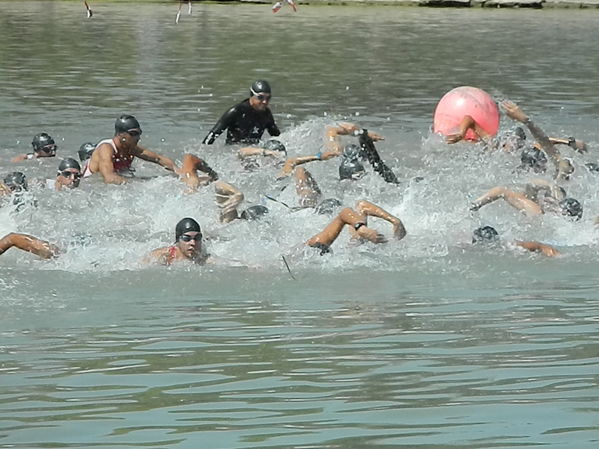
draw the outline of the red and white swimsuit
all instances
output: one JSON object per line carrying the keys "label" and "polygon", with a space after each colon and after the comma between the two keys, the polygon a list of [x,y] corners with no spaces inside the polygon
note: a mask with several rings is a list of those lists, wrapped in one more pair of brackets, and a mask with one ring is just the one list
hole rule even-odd
{"label": "red and white swimsuit", "polygon": [[[95,149],[104,144],[108,144],[112,146],[113,150],[113,154],[112,159],[114,171],[118,173],[130,171],[132,163],[134,159],[134,155],[127,155],[123,156],[119,154],[118,150],[113,140],[114,139],[106,139],[101,141],[97,144]],[[84,167],[83,173],[83,177],[87,177],[93,174],[89,166],[89,158]]]}

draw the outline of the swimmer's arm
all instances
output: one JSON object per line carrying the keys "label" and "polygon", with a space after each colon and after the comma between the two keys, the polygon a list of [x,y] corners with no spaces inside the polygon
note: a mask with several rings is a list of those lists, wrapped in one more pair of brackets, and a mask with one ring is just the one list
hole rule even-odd
{"label": "swimmer's arm", "polygon": [[394,237],[398,240],[403,239],[407,233],[405,228],[401,220],[380,207],[372,203],[365,200],[360,200],[356,206],[357,210],[367,216],[372,216],[383,219],[391,224],[393,228]]}
{"label": "swimmer's arm", "polygon": [[[555,145],[557,144],[562,145],[566,145],[570,147],[580,154],[588,153],[588,148],[587,144],[583,141],[576,139],[572,137],[566,138],[561,138],[549,137],[549,140]],[[537,144],[534,145],[537,146]]]}
{"label": "swimmer's arm", "polygon": [[15,163],[30,159],[32,159],[35,157],[33,153],[28,153],[30,154],[23,154],[16,156],[11,159],[11,162]]}
{"label": "swimmer's arm", "polygon": [[[343,122],[334,127],[327,127],[327,137],[331,137],[335,138],[340,135],[351,135],[358,136],[366,130],[353,123]],[[368,136],[374,141],[379,141],[386,139],[381,135],[372,131],[367,131]]]}
{"label": "swimmer's arm", "polygon": [[459,129],[458,133],[453,134],[446,136],[446,142],[450,144],[456,143],[462,140],[465,136],[468,130],[472,130],[478,138],[484,142],[488,141],[491,136],[481,127],[476,122],[470,115],[466,115],[462,120],[459,125]]}
{"label": "swimmer's arm", "polygon": [[2,238],[0,241],[0,255],[9,249],[15,247],[24,251],[32,253],[43,259],[49,259],[57,256],[60,251],[58,247],[46,241],[41,240],[27,234],[11,233]]}
{"label": "swimmer's arm", "polygon": [[107,184],[125,184],[127,180],[115,172],[112,159],[113,150],[111,146],[107,144],[103,144],[94,151],[92,158],[97,158],[98,162],[98,170],[103,178],[104,182]]}
{"label": "swimmer's arm", "polygon": [[501,106],[509,117],[526,125],[543,150],[549,155],[556,166],[557,167],[561,159],[560,153],[555,147],[547,135],[543,130],[533,123],[529,116],[524,113],[518,105],[511,101],[506,100],[501,103]]}
{"label": "swimmer's arm", "polygon": [[324,160],[322,156],[314,155],[309,156],[302,156],[294,158],[290,158],[286,160],[282,168],[276,177],[277,180],[282,179],[288,176],[292,173],[294,168],[300,165],[310,162]]}
{"label": "swimmer's arm", "polygon": [[221,116],[221,117],[205,137],[201,143],[210,145],[214,143],[215,139],[226,129],[231,125],[239,113],[236,107],[232,107]]}
{"label": "swimmer's arm", "polygon": [[219,219],[222,223],[228,223],[238,218],[238,212],[237,207],[244,199],[243,193],[238,189],[232,185],[223,181],[218,181],[214,184],[215,188],[216,202],[220,210]]}
{"label": "swimmer's arm", "polygon": [[274,120],[274,118],[269,109],[269,115],[270,115],[268,123],[266,127],[269,133],[269,135],[275,137],[280,135],[280,131]]}
{"label": "swimmer's arm", "polygon": [[257,147],[244,147],[239,149],[238,156],[241,160],[249,157],[260,156],[277,157],[283,153],[279,151],[273,150],[267,150],[263,148]]}
{"label": "swimmer's arm", "polygon": [[161,165],[164,168],[170,171],[177,172],[177,167],[173,161],[169,158],[156,153],[138,145],[137,147],[138,151],[136,156],[144,160]]}
{"label": "swimmer's arm", "polygon": [[[203,160],[191,154],[185,154],[183,157],[182,166],[180,170],[176,170],[176,172],[184,183],[193,190],[195,190],[201,185],[206,185],[218,179],[218,174]],[[203,176],[200,178],[197,173],[198,170],[204,172],[208,176]]]}
{"label": "swimmer's arm", "polygon": [[515,245],[532,252],[539,252],[548,257],[555,257],[560,255],[560,252],[554,248],[552,246],[535,241],[515,241]]}

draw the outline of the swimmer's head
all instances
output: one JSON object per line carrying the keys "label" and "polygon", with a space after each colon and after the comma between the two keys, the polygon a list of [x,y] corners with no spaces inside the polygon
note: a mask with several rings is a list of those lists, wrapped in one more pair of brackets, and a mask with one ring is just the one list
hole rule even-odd
{"label": "swimmer's head", "polygon": [[61,161],[58,167],[59,172],[70,169],[74,169],[78,171],[82,170],[81,169],[79,162],[72,158],[66,158]]}
{"label": "swimmer's head", "polygon": [[261,218],[265,215],[269,213],[268,208],[262,205],[255,205],[246,209],[240,214],[240,218],[246,220],[256,220]]}
{"label": "swimmer's head", "polygon": [[253,96],[257,96],[261,94],[271,94],[271,88],[269,84],[266,80],[257,80],[251,85],[250,90],[250,95]]}
{"label": "swimmer's head", "polygon": [[78,151],[78,155],[81,162],[83,162],[88,159],[90,159],[92,154],[95,149],[95,145],[94,144],[90,142],[85,142],[87,143],[82,144],[79,149]]}
{"label": "swimmer's head", "polygon": [[531,169],[536,172],[544,172],[547,167],[547,158],[544,152],[534,147],[530,147],[523,150],[521,154],[521,168]]}
{"label": "swimmer's head", "polygon": [[473,244],[478,243],[487,243],[496,242],[499,238],[497,231],[493,227],[489,226],[483,226],[485,227],[480,227],[476,229],[473,233],[472,242]]}
{"label": "swimmer's head", "polygon": [[42,133],[35,135],[32,141],[32,146],[34,151],[38,157],[50,157],[55,155],[57,147],[54,140],[51,136],[46,133]]}
{"label": "swimmer's head", "polygon": [[581,219],[583,214],[583,208],[580,202],[573,198],[566,198],[559,202],[562,214],[571,217],[573,217],[577,220]]}
{"label": "swimmer's head", "polygon": [[264,80],[256,80],[252,85],[250,89],[250,94],[249,103],[252,108],[257,111],[263,111],[267,110],[269,103],[271,99],[271,90],[270,86],[268,82]]}
{"label": "swimmer's head", "polygon": [[81,179],[81,168],[79,162],[72,158],[66,158],[59,164],[57,176],[56,181],[59,185],[69,188],[74,188],[78,187]]}
{"label": "swimmer's head", "polygon": [[339,176],[341,180],[349,179],[352,180],[357,180],[362,178],[365,174],[365,170],[363,165],[357,160],[353,160],[343,159],[339,167]]}
{"label": "swimmer's head", "polygon": [[125,133],[135,138],[139,139],[142,133],[141,127],[139,123],[135,117],[131,115],[121,115],[115,122],[115,135],[119,135]]}
{"label": "swimmer's head", "polygon": [[519,126],[517,127],[516,127],[514,131],[514,135],[518,138],[522,140],[526,140],[526,134],[523,128]]}
{"label": "swimmer's head", "polygon": [[522,127],[516,127],[512,133],[506,136],[503,140],[502,146],[505,151],[511,152],[516,151],[522,148],[526,143],[526,135]]}
{"label": "swimmer's head", "polygon": [[265,150],[274,151],[278,151],[283,153],[286,155],[287,153],[286,148],[283,143],[276,139],[270,139],[264,143],[263,147]]}
{"label": "swimmer's head", "polygon": [[28,189],[27,181],[25,175],[21,172],[11,172],[5,176],[3,182],[11,191],[16,192]]}
{"label": "swimmer's head", "polygon": [[317,214],[324,215],[329,215],[333,214],[336,210],[342,206],[342,202],[335,198],[329,198],[323,200],[316,206],[314,210]]}
{"label": "swimmer's head", "polygon": [[357,160],[361,157],[362,149],[359,145],[353,144],[349,144],[344,147],[342,154],[342,158],[351,161]]}
{"label": "swimmer's head", "polygon": [[200,226],[197,221],[192,218],[187,217],[179,221],[176,226],[175,233],[175,242],[178,242],[182,235],[188,232],[197,232],[201,234],[201,230]]}

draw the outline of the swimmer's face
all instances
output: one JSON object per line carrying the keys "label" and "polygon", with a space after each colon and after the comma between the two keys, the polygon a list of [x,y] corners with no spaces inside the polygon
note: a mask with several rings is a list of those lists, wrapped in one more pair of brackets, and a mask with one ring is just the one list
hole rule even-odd
{"label": "swimmer's face", "polygon": [[75,168],[70,168],[58,173],[57,182],[63,186],[69,188],[75,188],[79,186],[81,177],[81,172]]}
{"label": "swimmer's face", "polygon": [[141,132],[136,131],[133,130],[119,134],[119,139],[122,145],[127,148],[135,148],[137,145],[141,137]]}
{"label": "swimmer's face", "polygon": [[47,145],[39,148],[35,150],[36,155],[38,158],[45,157],[54,157],[56,154],[57,146],[54,144],[49,144]]}
{"label": "swimmer's face", "polygon": [[181,235],[177,243],[177,245],[181,251],[187,258],[192,259],[196,257],[200,254],[202,242],[202,234],[198,232],[191,231]]}
{"label": "swimmer's face", "polygon": [[271,98],[271,94],[265,93],[260,93],[251,96],[249,101],[252,108],[258,111],[262,111],[266,110],[269,104]]}

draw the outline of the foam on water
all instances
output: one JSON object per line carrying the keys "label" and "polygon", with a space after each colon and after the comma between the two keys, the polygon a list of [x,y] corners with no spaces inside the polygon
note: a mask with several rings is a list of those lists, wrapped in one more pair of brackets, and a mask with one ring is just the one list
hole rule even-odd
{"label": "foam on water", "polygon": [[[324,198],[339,198],[345,206],[353,206],[360,198],[372,201],[402,219],[409,234],[404,240],[383,245],[365,244],[357,248],[350,245],[347,230],[333,245],[334,255],[319,258],[314,252],[293,250],[329,223],[331,217],[314,214],[312,210],[291,211],[283,205],[264,198],[266,193],[293,207],[298,204],[293,178],[275,182],[276,164],[265,162],[260,170],[244,171],[236,155],[236,149],[219,142],[209,147],[199,145],[198,141],[178,142],[163,151],[175,159],[185,152],[191,152],[203,158],[220,174],[220,178],[238,187],[246,196],[241,209],[254,204],[266,205],[271,211],[263,220],[252,222],[238,221],[225,225],[219,224],[213,186],[203,187],[198,193],[188,194],[178,179],[145,162],[136,162],[137,175],[148,179],[135,180],[124,186],[104,185],[97,177],[83,180],[81,188],[66,192],[56,192],[43,188],[32,179],[51,177],[60,158],[44,160],[21,167],[32,182],[29,204],[18,210],[10,204],[0,209],[1,216],[0,233],[25,232],[56,243],[66,250],[56,261],[41,262],[14,250],[3,256],[3,263],[16,266],[31,264],[37,269],[74,271],[144,270],[141,260],[151,249],[172,243],[175,224],[185,216],[195,217],[203,227],[209,251],[223,258],[239,260],[255,270],[281,270],[281,254],[290,255],[294,267],[324,271],[363,267],[393,271],[422,258],[443,262],[454,249],[468,244],[473,228],[484,225],[494,225],[504,240],[538,240],[556,245],[578,259],[592,257],[597,240],[593,222],[599,201],[596,185],[599,179],[583,167],[585,157],[575,157],[576,170],[573,180],[564,185],[570,196],[581,199],[585,209],[583,220],[575,222],[549,214],[539,217],[525,217],[500,200],[475,212],[468,211],[470,202],[493,186],[502,185],[519,190],[532,175],[518,170],[519,154],[485,151],[481,145],[463,144],[448,146],[438,136],[430,135],[406,150],[401,133],[385,123],[371,123],[373,129],[381,129],[388,139],[376,146],[402,182],[399,186],[386,183],[368,167],[369,174],[358,182],[338,181],[338,159],[306,165],[320,186]],[[335,118],[308,119],[279,136],[292,156],[314,154],[322,150],[325,125],[335,123]],[[371,219],[371,225],[389,235],[390,225]]]}

